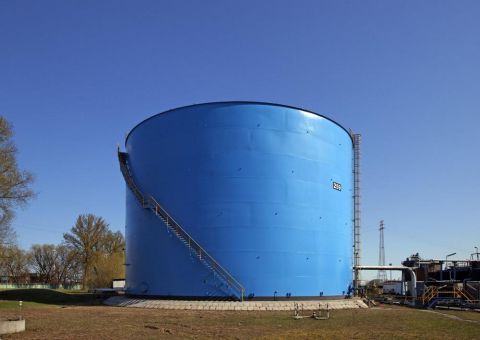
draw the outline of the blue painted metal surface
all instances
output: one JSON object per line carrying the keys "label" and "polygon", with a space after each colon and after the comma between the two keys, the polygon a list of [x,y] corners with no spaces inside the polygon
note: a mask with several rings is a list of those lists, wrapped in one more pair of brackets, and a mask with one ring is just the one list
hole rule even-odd
{"label": "blue painted metal surface", "polygon": [[[296,108],[273,104],[246,102],[225,102],[197,105],[171,110],[152,117],[136,126],[127,137],[126,146],[132,175],[140,190],[153,196],[184,229],[245,287],[245,296],[266,297],[285,297],[287,293],[297,296],[339,295],[347,291],[352,279],[353,148],[350,136],[341,126],[322,116]],[[127,189],[126,240],[126,285],[131,294],[203,297],[228,295],[228,291],[149,210],[143,209]],[[342,184],[341,191],[333,189],[333,182]]]}
{"label": "blue painted metal surface", "polygon": [[431,309],[435,307],[438,302],[443,301],[450,301],[455,302],[461,305],[465,305],[466,304],[466,300],[463,298],[445,297],[439,297],[432,299],[432,300],[428,306],[427,309]]}

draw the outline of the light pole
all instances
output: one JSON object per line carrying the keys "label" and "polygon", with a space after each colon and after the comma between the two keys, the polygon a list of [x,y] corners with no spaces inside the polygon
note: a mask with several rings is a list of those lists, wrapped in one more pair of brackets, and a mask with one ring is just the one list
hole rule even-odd
{"label": "light pole", "polygon": [[54,278],[56,269],[55,262],[56,264],[56,249],[53,249],[53,274],[50,281],[50,283],[51,285]]}
{"label": "light pole", "polygon": [[[456,255],[456,253],[453,253],[446,256],[446,260],[447,262],[447,258],[451,256]],[[445,265],[446,267],[446,264]]]}
{"label": "light pole", "polygon": [[447,261],[448,257],[455,255],[457,254],[455,253],[453,253],[446,256],[445,269],[446,271],[447,268]]}
{"label": "light pole", "polygon": [[[443,273],[444,269],[443,268],[442,263],[440,263],[441,267],[440,274],[440,281],[443,281]],[[445,267],[445,271],[447,267],[447,261],[448,257],[455,255],[457,254],[455,253],[453,253],[446,256]]]}
{"label": "light pole", "polygon": [[[392,281],[392,270],[390,270],[390,281]],[[390,266],[392,266],[392,263],[389,263]]]}

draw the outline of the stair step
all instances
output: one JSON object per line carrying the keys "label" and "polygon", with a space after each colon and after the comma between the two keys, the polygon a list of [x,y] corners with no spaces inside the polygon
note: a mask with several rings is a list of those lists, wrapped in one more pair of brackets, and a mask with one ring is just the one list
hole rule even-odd
{"label": "stair step", "polygon": [[[163,210],[156,202],[154,203],[154,199],[152,200],[151,196],[143,196],[142,194],[136,186],[131,173],[130,164],[126,153],[121,153],[119,147],[118,151],[118,155],[120,163],[120,169],[125,179],[127,186],[132,192],[135,198],[141,203],[143,208],[152,210],[156,215],[157,217],[161,218],[164,223],[173,230],[179,239],[192,250],[195,254],[209,270],[215,271],[202,256],[201,251],[202,250],[198,251],[191,247],[190,243],[190,238],[185,237],[177,228],[179,226],[175,226],[169,221],[169,217],[164,217],[164,215],[158,213],[158,208],[163,211]],[[219,276],[224,282],[224,280]],[[243,295],[243,289],[242,292]]]}

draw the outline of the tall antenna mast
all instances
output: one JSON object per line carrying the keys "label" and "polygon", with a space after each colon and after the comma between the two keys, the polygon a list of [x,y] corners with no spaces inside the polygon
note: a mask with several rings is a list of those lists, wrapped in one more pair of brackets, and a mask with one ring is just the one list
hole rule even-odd
{"label": "tall antenna mast", "polygon": [[361,134],[353,134],[354,140],[354,246],[353,244],[354,252],[354,288],[357,290],[361,279],[360,272],[356,267],[361,266]]}
{"label": "tall antenna mast", "polygon": [[[382,219],[380,222],[380,229],[379,227],[380,232],[379,253],[379,266],[385,266],[385,259],[384,238],[384,222]],[[387,279],[387,275],[385,270],[379,270],[377,276],[377,280],[380,284],[381,283],[385,282]]]}

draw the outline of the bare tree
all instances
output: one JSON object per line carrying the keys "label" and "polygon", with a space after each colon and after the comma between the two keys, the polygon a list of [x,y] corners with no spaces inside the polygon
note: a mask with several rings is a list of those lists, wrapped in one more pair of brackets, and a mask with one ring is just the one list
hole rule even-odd
{"label": "bare tree", "polygon": [[56,247],[56,257],[57,259],[55,269],[55,274],[58,279],[59,283],[64,283],[68,281],[75,282],[79,276],[82,268],[80,255],[79,251],[75,248],[71,246],[65,244],[61,244]]}
{"label": "bare tree", "polygon": [[2,259],[1,264],[1,268],[4,275],[10,277],[14,283],[26,283],[25,279],[28,274],[31,264],[31,255],[27,252],[14,245],[15,246],[4,247],[0,248],[0,256]]}
{"label": "bare tree", "polygon": [[78,216],[75,226],[72,227],[70,233],[64,233],[65,244],[72,246],[77,250],[81,258],[83,267],[83,288],[86,289],[88,284],[90,284],[90,275],[93,265],[99,254],[103,249],[107,238],[111,232],[108,228],[108,224],[102,217],[98,217],[91,214],[86,214]]}
{"label": "bare tree", "polygon": [[8,212],[4,213],[0,213],[0,245],[16,244],[17,240],[17,235],[15,231],[11,226],[11,222],[13,218],[13,214],[11,212]]}
{"label": "bare tree", "polygon": [[114,233],[110,231],[109,231],[106,236],[104,244],[104,251],[108,254],[112,254],[118,252],[123,252],[124,248],[125,248],[125,239],[123,235],[120,231],[118,231]]}
{"label": "bare tree", "polygon": [[56,250],[54,244],[42,244],[44,245],[37,244],[33,244],[30,250],[32,261],[32,266],[36,271],[39,275],[39,279],[44,283],[50,283],[54,274],[55,266],[57,262],[56,255]]}
{"label": "bare tree", "polygon": [[[25,208],[29,200],[34,198],[35,194],[30,187],[34,180],[34,175],[30,172],[18,169],[17,158],[18,150],[12,139],[13,135],[13,128],[12,124],[0,116],[0,237],[5,234],[10,237],[13,235],[10,227],[10,223],[14,216],[14,209],[17,207]],[[0,238],[1,243],[6,241]]]}

